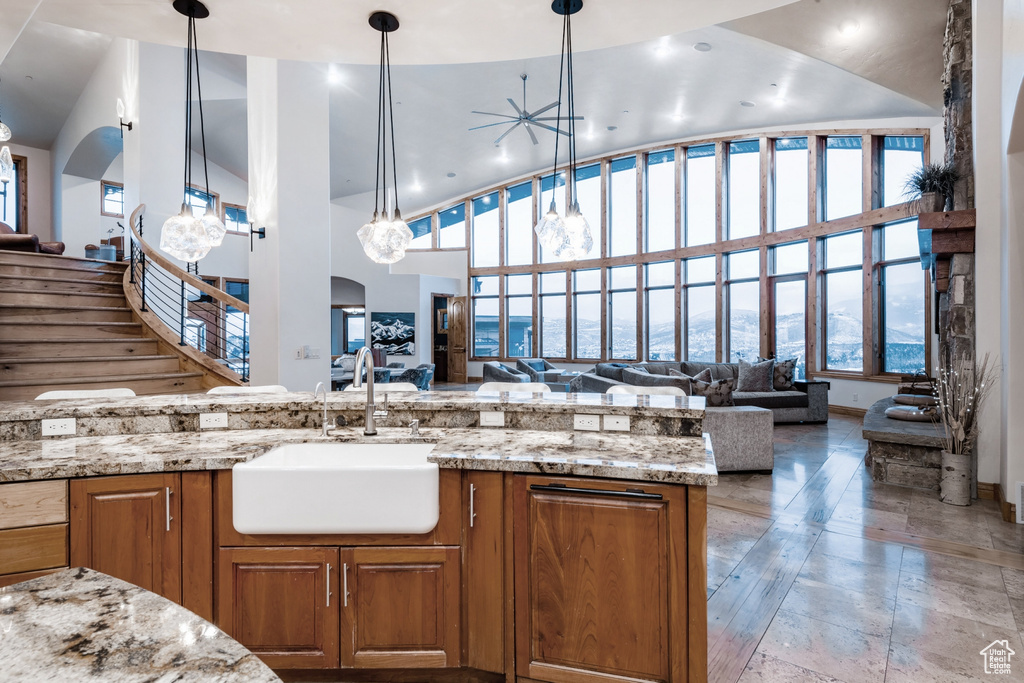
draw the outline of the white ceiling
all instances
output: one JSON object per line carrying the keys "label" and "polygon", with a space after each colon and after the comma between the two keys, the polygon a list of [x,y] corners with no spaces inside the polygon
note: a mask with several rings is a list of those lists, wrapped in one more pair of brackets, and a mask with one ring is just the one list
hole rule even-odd
{"label": "white ceiling", "polygon": [[[941,46],[947,0],[835,0],[700,2],[693,0],[587,0],[584,10],[574,17],[575,72],[580,158],[701,134],[836,120],[938,115],[941,105]],[[547,0],[448,0],[426,4],[420,0],[391,0],[386,5],[404,22],[392,41],[400,197],[406,213],[551,165],[553,133],[537,129],[540,145],[534,146],[521,126],[495,148],[492,142],[504,129],[467,130],[498,119],[471,114],[471,110],[511,113],[506,97],[522,102],[521,73],[529,73],[528,108],[535,109],[557,98],[559,23]],[[378,35],[364,23],[370,11],[382,7],[378,0],[327,1],[208,0],[213,15],[198,25],[200,46],[211,49],[335,61],[341,83],[331,86],[332,197],[359,196],[373,188]],[[163,0],[44,0],[0,66],[0,110],[21,144],[49,148],[113,34],[174,43],[184,37],[183,19]],[[204,52],[202,65],[209,159],[243,178],[247,175],[245,59],[236,55]],[[862,28],[852,36],[841,36],[839,23],[852,17]],[[694,51],[697,41],[712,44],[711,52]],[[701,25],[731,19],[724,27]],[[739,106],[741,99],[756,103],[752,108]]]}

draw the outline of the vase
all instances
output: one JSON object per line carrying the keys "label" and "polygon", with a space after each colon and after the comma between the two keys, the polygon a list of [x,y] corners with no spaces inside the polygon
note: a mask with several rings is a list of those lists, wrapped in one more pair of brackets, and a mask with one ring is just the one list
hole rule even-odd
{"label": "vase", "polygon": [[964,454],[952,453],[942,450],[941,458],[940,501],[951,505],[966,506],[971,504],[971,487],[972,457],[970,453]]}
{"label": "vase", "polygon": [[945,197],[942,193],[936,192],[923,192],[920,198],[920,213],[942,212],[945,207]]}

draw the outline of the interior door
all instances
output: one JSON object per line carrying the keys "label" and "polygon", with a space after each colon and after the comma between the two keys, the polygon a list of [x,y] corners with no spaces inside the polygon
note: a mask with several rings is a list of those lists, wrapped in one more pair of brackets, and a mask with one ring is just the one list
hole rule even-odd
{"label": "interior door", "polygon": [[467,312],[468,304],[467,297],[451,297],[449,301],[449,333],[448,337],[449,359],[449,381],[462,384],[467,382],[467,367],[468,319]]}

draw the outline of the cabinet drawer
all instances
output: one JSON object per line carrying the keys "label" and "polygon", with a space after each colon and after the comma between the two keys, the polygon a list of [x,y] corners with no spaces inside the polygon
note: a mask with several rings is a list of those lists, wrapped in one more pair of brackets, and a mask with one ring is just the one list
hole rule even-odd
{"label": "cabinet drawer", "polygon": [[8,574],[33,571],[68,565],[67,540],[67,524],[52,525],[14,529],[0,531],[0,574]]}
{"label": "cabinet drawer", "polygon": [[0,575],[0,588],[9,586],[26,581],[44,576],[66,569],[68,567],[56,567],[48,569],[14,574]]}
{"label": "cabinet drawer", "polygon": [[67,506],[67,495],[68,487],[67,480],[42,481],[10,483],[0,485],[0,530],[39,525],[63,523],[68,521]]}

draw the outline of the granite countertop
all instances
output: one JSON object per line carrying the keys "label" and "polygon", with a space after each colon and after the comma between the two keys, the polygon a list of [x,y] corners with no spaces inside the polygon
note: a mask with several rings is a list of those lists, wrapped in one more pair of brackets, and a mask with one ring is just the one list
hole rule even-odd
{"label": "granite countertop", "polygon": [[59,680],[118,682],[148,681],[269,683],[281,680],[251,652],[211,624],[182,607],[158,595],[102,573],[84,568],[73,568],[0,589],[0,679],[15,681]]}
{"label": "granite countertop", "polygon": [[717,484],[717,471],[712,453],[702,437],[643,436],[630,433],[514,430],[490,428],[445,429],[423,429],[419,438],[411,437],[408,428],[380,427],[376,437],[364,437],[360,427],[335,429],[326,439],[313,429],[267,429],[161,433],[14,441],[0,442],[0,482],[154,472],[229,469],[238,463],[248,461],[283,443],[320,442],[365,442],[390,443],[427,442],[436,444],[430,459],[443,468],[566,474],[708,486]]}
{"label": "granite countertop", "polygon": [[[649,417],[702,418],[705,404],[702,397],[551,392],[543,394],[511,392],[426,392],[388,393],[389,406],[396,410],[479,411],[506,410],[526,412],[573,413],[585,409],[587,413],[606,414],[643,415]],[[78,418],[122,416],[143,417],[172,413],[185,415],[212,412],[248,413],[285,410],[304,411],[320,408],[323,404],[306,391],[276,394],[202,394],[168,395],[119,398],[4,402],[0,423],[51,418]],[[328,410],[360,410],[366,398],[361,392],[331,392],[328,397]],[[383,400],[383,392],[377,395],[378,404]]]}

